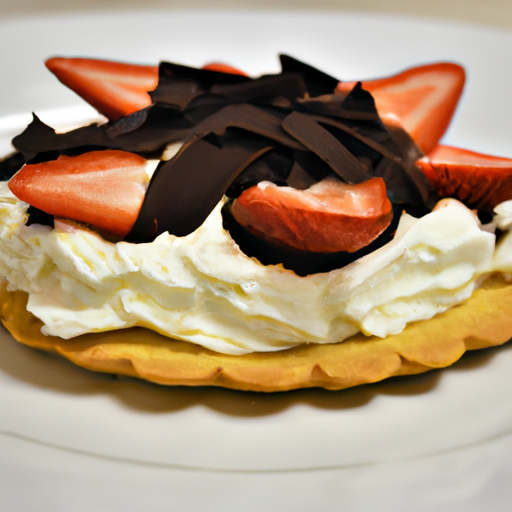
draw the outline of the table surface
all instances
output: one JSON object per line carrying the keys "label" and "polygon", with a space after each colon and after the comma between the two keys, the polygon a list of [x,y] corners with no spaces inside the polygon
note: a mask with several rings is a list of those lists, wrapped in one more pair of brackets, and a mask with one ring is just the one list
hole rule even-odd
{"label": "table surface", "polygon": [[512,2],[508,0],[431,0],[420,2],[413,0],[256,0],[217,0],[214,4],[209,0],[190,0],[186,2],[174,0],[115,0],[45,0],[1,0],[0,5],[0,19],[11,17],[50,15],[61,12],[65,13],[107,10],[168,9],[216,9],[245,10],[249,9],[260,10],[284,10],[288,9],[346,11],[422,17],[492,26],[497,28],[508,29],[512,28]]}

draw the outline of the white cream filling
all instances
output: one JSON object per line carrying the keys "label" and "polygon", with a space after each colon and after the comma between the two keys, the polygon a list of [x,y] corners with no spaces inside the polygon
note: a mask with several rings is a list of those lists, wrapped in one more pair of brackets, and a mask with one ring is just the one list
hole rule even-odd
{"label": "white cream filling", "polygon": [[[6,277],[12,290],[19,289],[29,293],[28,310],[44,322],[43,333],[67,339],[85,333],[139,326],[144,326],[171,337],[190,341],[219,352],[234,354],[285,349],[302,343],[336,343],[358,332],[382,337],[399,332],[410,322],[429,318],[467,299],[483,275],[497,268],[493,262],[495,235],[483,230],[471,212],[456,201],[419,219],[403,215],[395,239],[384,247],[344,268],[325,273],[301,277],[281,266],[265,266],[243,254],[222,227],[220,204],[195,233],[180,238],[164,233],[150,244],[109,243],[93,232],[59,221],[54,230],[40,225],[24,226],[27,206],[12,196],[5,183],[0,183],[0,273]],[[512,257],[508,257],[508,266],[512,272]]]}

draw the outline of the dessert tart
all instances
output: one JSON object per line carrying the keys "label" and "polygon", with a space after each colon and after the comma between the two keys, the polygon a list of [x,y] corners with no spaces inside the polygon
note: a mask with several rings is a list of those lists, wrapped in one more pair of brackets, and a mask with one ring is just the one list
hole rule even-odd
{"label": "dessert tart", "polygon": [[410,324],[399,334],[381,338],[357,334],[341,343],[303,345],[280,352],[257,352],[241,355],[222,354],[185,341],[172,340],[149,329],[138,328],[86,334],[67,340],[53,336],[46,336],[41,333],[42,322],[26,311],[26,293],[2,291],[2,322],[17,341],[32,347],[58,353],[79,366],[92,370],[140,378],[163,385],[216,386],[247,391],[273,392],[312,387],[336,390],[377,382],[392,376],[412,375],[453,365],[466,351],[501,345],[509,340],[512,329],[512,287],[498,274],[484,282],[466,302],[428,320]]}
{"label": "dessert tart", "polygon": [[59,134],[37,118],[12,142],[17,152],[0,163],[3,181],[0,197],[0,268],[6,279],[1,292],[1,321],[18,342],[57,353],[83,367],[97,371],[133,376],[166,385],[211,385],[251,391],[280,391],[308,387],[339,389],[449,366],[466,351],[504,344],[512,336],[509,235],[512,188],[512,161],[438,143],[453,115],[464,84],[464,70],[453,62],[420,66],[388,78],[345,83],[288,56],[281,56],[282,73],[252,78],[228,65],[212,64],[200,69],[164,62],[159,67],[60,57],[47,60],[48,68],[106,117],[105,121]]}

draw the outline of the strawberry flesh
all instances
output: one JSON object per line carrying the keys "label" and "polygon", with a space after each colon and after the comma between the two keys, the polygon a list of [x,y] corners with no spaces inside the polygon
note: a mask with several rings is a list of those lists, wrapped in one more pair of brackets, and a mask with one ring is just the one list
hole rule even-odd
{"label": "strawberry flesh", "polygon": [[48,214],[89,224],[100,230],[122,238],[129,232],[135,222],[142,204],[149,179],[146,170],[147,161],[136,154],[115,150],[89,152],[78,156],[60,156],[57,160],[25,165],[11,179],[8,184],[11,191],[17,198]]}
{"label": "strawberry flesh", "polygon": [[[109,119],[116,120],[147,107],[152,103],[149,92],[154,90],[158,83],[158,66],[132,64],[98,59],[54,57],[45,62],[46,66],[59,80]],[[234,67],[220,63],[211,63],[202,67],[206,70],[239,75],[247,77],[246,73]]]}
{"label": "strawberry flesh", "polygon": [[238,75],[248,77],[249,75],[239,69],[223,63],[213,62],[203,66],[202,69],[212,71],[225,73]]}
{"label": "strawberry flesh", "polygon": [[433,151],[418,161],[417,165],[436,188],[442,197],[454,197],[465,203],[468,207],[484,210],[491,210],[498,204],[512,198],[512,159],[488,155],[446,145],[438,145]]}
{"label": "strawberry flesh", "polygon": [[[463,90],[465,79],[465,73],[462,67],[453,63],[436,63],[411,68],[399,74],[386,78],[362,81],[362,87],[373,95],[380,116],[387,124],[398,124],[405,129],[424,153],[429,153],[437,144],[449,125]],[[336,89],[339,94],[348,94],[356,82],[341,82]]]}
{"label": "strawberry flesh", "polygon": [[393,216],[392,207],[387,197],[385,184],[381,178],[373,178],[356,185],[350,185],[335,179],[326,179],[305,190],[299,190],[288,187],[279,187],[269,182],[263,182],[246,190],[232,203],[231,212],[237,222],[253,233],[267,240],[300,250],[329,253],[342,251],[354,252],[368,245],[380,235],[390,223]]}
{"label": "strawberry flesh", "polygon": [[151,99],[148,92],[156,88],[158,81],[158,67],[123,63],[96,59],[53,57],[45,62],[48,69],[63,83],[109,119],[115,120],[151,105]]}

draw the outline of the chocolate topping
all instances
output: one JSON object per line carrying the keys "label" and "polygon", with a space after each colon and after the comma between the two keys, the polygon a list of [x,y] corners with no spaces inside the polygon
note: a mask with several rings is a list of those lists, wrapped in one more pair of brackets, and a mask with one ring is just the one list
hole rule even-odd
{"label": "chocolate topping", "polygon": [[151,98],[154,103],[165,103],[177,106],[180,110],[184,110],[192,99],[208,92],[213,87],[217,85],[225,85],[242,83],[252,81],[249,77],[204,69],[195,68],[168,62],[162,62],[159,66],[159,80],[157,88],[150,93]]}
{"label": "chocolate topping", "polygon": [[288,55],[281,55],[279,56],[282,72],[286,74],[289,73],[300,75],[304,83],[309,96],[312,97],[320,96],[324,94],[331,94],[335,89],[339,82],[339,80],[319,70]]}
{"label": "chocolate topping", "polygon": [[20,168],[24,165],[25,161],[22,154],[18,152],[16,152],[0,160],[0,180],[5,181],[9,180]]}
{"label": "chocolate topping", "polygon": [[226,128],[240,128],[247,132],[266,137],[281,145],[292,148],[302,150],[307,149],[304,145],[294,137],[289,135],[283,124],[282,117],[250,104],[242,103],[244,104],[236,104],[225,107],[196,125],[193,129],[189,137],[185,140],[185,144],[189,141],[198,139],[214,133],[220,136],[225,132]]}
{"label": "chocolate topping", "polygon": [[[33,120],[22,133],[13,139],[12,143],[16,149],[22,153],[26,162],[32,161],[36,158],[40,161],[48,160],[55,158],[60,154],[75,151],[79,148],[98,147],[108,147],[111,143],[106,133],[105,127],[94,124],[61,134],[57,134],[54,129],[45,124],[33,113]],[[53,158],[50,155],[54,154]]]}
{"label": "chocolate topping", "polygon": [[198,228],[221,199],[235,178],[257,158],[274,147],[269,139],[248,135],[230,127],[220,141],[215,135],[204,137],[184,146],[175,158],[159,166],[154,175],[147,193],[139,217],[126,240],[137,242],[150,242],[160,233],[167,231],[178,236],[184,236]]}
{"label": "chocolate topping", "polygon": [[281,56],[282,73],[254,78],[168,63],[160,63],[158,87],[151,93],[153,105],[113,122],[92,125],[59,135],[36,117],[23,133],[12,141],[26,160],[54,158],[62,153],[71,154],[98,147],[122,149],[147,155],[162,150],[169,142],[184,141],[183,147],[172,160],[160,164],[151,181],[139,217],[126,240],[134,242],[148,242],[164,231],[180,236],[187,235],[200,225],[223,196],[236,197],[246,188],[262,180],[270,180],[280,185],[305,186],[332,174],[349,183],[357,183],[374,176],[383,177],[393,203],[418,216],[429,212],[436,199],[436,192],[414,162],[423,155],[410,137],[401,129],[384,125],[378,115],[373,97],[358,83],[347,96],[334,94],[338,80],[308,65],[287,56]]}
{"label": "chocolate topping", "polygon": [[282,125],[285,130],[318,156],[329,165],[336,174],[344,181],[351,184],[359,183],[365,181],[369,178],[366,168],[342,143],[316,121],[303,113],[293,112],[285,118]]}

